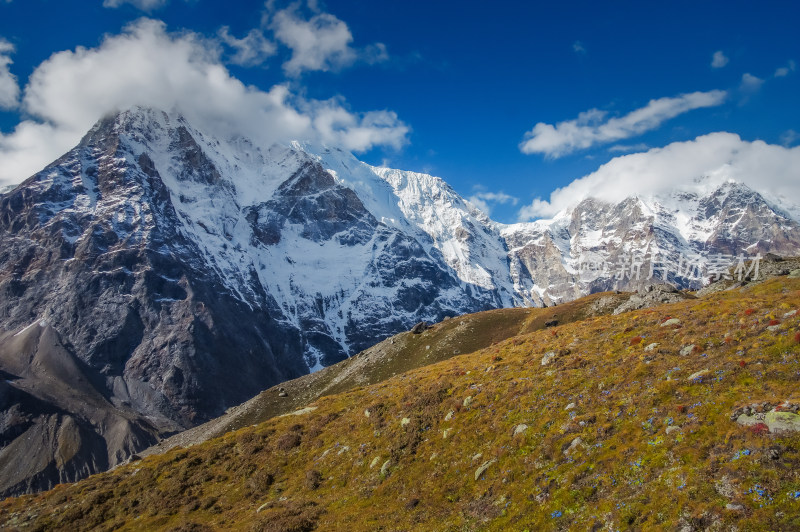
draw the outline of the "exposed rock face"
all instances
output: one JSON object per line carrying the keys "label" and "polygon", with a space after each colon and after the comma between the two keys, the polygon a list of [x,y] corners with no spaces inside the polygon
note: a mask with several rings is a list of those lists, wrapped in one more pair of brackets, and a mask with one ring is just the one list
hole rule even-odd
{"label": "exposed rock face", "polygon": [[136,450],[156,441],[157,429],[143,416],[127,405],[113,406],[104,395],[95,374],[70,352],[55,329],[43,321],[35,324],[12,336],[7,334],[0,338],[0,363],[4,380],[0,382],[0,496],[51,487],[57,483],[74,481],[122,462]]}
{"label": "exposed rock face", "polygon": [[[800,249],[800,226],[742,185],[730,184],[704,195],[627,200],[615,206],[589,199],[551,221],[504,226],[491,221],[438,177],[370,166],[341,151],[300,145],[259,147],[240,137],[224,139],[196,129],[180,116],[147,109],[134,109],[100,121],[72,151],[0,198],[0,448],[0,496],[45,488],[113,466],[161,436],[212,418],[270,386],[335,363],[417,323],[498,307],[552,304],[610,288],[643,289],[662,278],[685,287],[696,281],[667,272],[649,279],[615,278],[615,270],[583,268],[583,264],[623,264],[630,253],[643,252],[660,257],[657,266],[674,267],[681,255],[735,254],[743,250],[784,253]],[[34,453],[21,453],[25,438],[47,442]]]}

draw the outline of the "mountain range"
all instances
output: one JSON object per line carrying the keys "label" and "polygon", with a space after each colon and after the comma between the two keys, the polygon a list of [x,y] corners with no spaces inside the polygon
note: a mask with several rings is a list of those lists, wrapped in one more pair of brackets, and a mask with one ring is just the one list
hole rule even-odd
{"label": "mountain range", "polygon": [[800,225],[792,216],[740,182],[729,181],[653,197],[631,197],[615,205],[588,197],[550,220],[508,225],[496,223],[438,178],[426,174],[369,166],[343,150],[299,142],[262,147],[241,136],[220,138],[191,124],[178,113],[137,107],[100,120],[74,149],[0,198],[0,444],[0,496],[38,490],[115,466],[162,437],[208,420],[273,385],[337,363],[420,321],[439,322],[447,317],[496,308],[556,305],[603,290],[636,290],[665,280],[682,288],[701,288],[715,257],[729,262],[738,256],[760,253],[795,254],[800,247]]}

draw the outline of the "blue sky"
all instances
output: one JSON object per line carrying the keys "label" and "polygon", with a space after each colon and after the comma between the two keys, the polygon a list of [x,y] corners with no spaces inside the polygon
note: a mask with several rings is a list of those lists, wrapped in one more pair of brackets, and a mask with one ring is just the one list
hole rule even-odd
{"label": "blue sky", "polygon": [[[592,181],[594,189],[613,189],[621,155],[642,152],[642,157],[625,159],[650,168],[649,151],[675,143],[675,157],[685,157],[687,146],[713,146],[718,158],[701,156],[685,175],[714,171],[747,150],[750,160],[777,157],[769,166],[773,182],[800,181],[793,166],[800,142],[799,4],[795,2],[511,2],[336,1],[295,3],[200,0],[0,0],[0,184],[23,180],[28,168],[35,168],[51,150],[68,149],[82,129],[115,106],[131,104],[139,93],[147,93],[145,104],[187,102],[180,91],[193,91],[221,67],[231,91],[230,101],[254,106],[251,95],[235,88],[236,81],[282,101],[260,117],[276,129],[268,139],[280,139],[280,133],[317,136],[325,142],[342,144],[366,162],[437,174],[504,223],[550,215]],[[662,171],[639,192],[647,192],[671,177]],[[212,87],[208,93],[221,100],[227,93]],[[554,190],[566,187],[561,200],[549,197]],[[151,77],[152,95],[136,84],[146,82]],[[195,76],[198,53],[204,75]],[[733,133],[729,136],[704,140],[719,132]],[[171,85],[162,80],[184,75]],[[582,176],[594,177],[570,186]]]}

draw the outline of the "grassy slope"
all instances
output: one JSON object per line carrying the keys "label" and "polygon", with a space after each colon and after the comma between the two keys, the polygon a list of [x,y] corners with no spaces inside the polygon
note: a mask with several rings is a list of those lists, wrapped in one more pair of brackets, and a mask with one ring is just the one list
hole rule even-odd
{"label": "grassy slope", "polygon": [[[800,433],[761,434],[729,420],[736,406],[764,401],[800,400],[800,348],[796,342],[800,316],[781,318],[788,311],[800,307],[800,280],[781,278],[712,296],[615,316],[594,318],[517,336],[492,346],[396,376],[378,384],[320,398],[308,414],[275,418],[187,449],[179,449],[40,495],[0,502],[0,525],[31,529],[163,529],[352,530],[488,530],[641,529],[737,525],[741,529],[800,529]],[[679,350],[690,343],[699,346],[695,353],[681,357]],[[689,376],[707,368],[710,375],[699,381],[688,381]],[[667,316],[681,319],[677,327],[660,326]],[[554,350],[558,356],[543,367],[542,354]],[[513,429],[522,422],[530,428],[513,437]],[[775,332],[766,328],[774,318],[782,322]],[[489,467],[475,478],[479,466],[491,460]],[[654,342],[661,344],[649,353],[643,347]],[[741,510],[725,509],[728,504],[741,505]],[[666,426],[681,427],[667,434]]]}
{"label": "grassy slope", "polygon": [[[393,376],[465,353],[471,353],[512,337],[546,328],[546,322],[555,320],[562,324],[609,313],[628,298],[629,294],[600,293],[554,307],[530,309],[500,309],[462,316],[436,324],[421,334],[401,333],[374,346],[340,363],[269,389],[241,405],[232,408],[224,415],[207,423],[178,434],[141,453],[141,457],[158,454],[176,446],[189,446],[296,410],[323,396],[330,395],[381,382]],[[281,389],[287,391],[288,397],[278,396]]]}

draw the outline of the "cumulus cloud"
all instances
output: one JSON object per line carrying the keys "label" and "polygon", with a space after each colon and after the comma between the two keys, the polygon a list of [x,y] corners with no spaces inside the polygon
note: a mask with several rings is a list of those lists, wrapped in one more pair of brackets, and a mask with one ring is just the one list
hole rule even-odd
{"label": "cumulus cloud", "polygon": [[739,89],[742,92],[746,94],[752,94],[756,92],[760,89],[764,82],[764,80],[757,77],[749,73],[745,73],[742,77]]}
{"label": "cumulus cloud", "polygon": [[239,39],[230,34],[230,29],[226,25],[219,29],[217,34],[219,39],[228,47],[233,50],[233,54],[229,55],[228,61],[233,64],[246,67],[250,67],[263,64],[266,60],[277,52],[277,48],[275,44],[267,39],[261,30],[256,29],[250,30],[245,37]]}
{"label": "cumulus cloud", "polygon": [[315,2],[309,2],[309,8],[315,14],[307,19],[302,15],[299,4],[293,4],[289,7],[267,16],[268,27],[273,31],[276,39],[292,51],[291,58],[283,64],[284,71],[291,76],[297,76],[306,71],[336,71],[351,65],[360,60],[370,63],[374,63],[387,60],[388,56],[385,45],[377,43],[360,50],[351,46],[353,37],[346,23],[332,14],[321,12]]}
{"label": "cumulus cloud", "polygon": [[515,197],[501,191],[499,192],[490,192],[485,190],[481,187],[476,187],[476,192],[468,198],[469,202],[489,216],[494,206],[498,204],[504,204],[517,205],[519,200]]}
{"label": "cumulus cloud", "polygon": [[575,41],[572,46],[573,51],[578,54],[583,54],[587,53],[587,51],[585,47],[581,41]]}
{"label": "cumulus cloud", "polygon": [[103,6],[109,8],[117,8],[125,4],[130,4],[140,10],[148,12],[161,8],[167,4],[168,0],[103,0]]}
{"label": "cumulus cloud", "polygon": [[10,56],[15,50],[14,46],[6,40],[0,38],[0,109],[14,109],[18,104],[20,89],[16,77],[10,71],[9,67],[12,63]]}
{"label": "cumulus cloud", "polygon": [[265,91],[244,84],[230,74],[221,61],[218,43],[189,32],[169,34],[161,21],[142,19],[127,27],[120,35],[107,36],[97,48],[84,48],[56,53],[35,69],[24,92],[22,108],[29,119],[22,122],[9,135],[0,135],[0,185],[18,182],[39,170],[75,145],[84,133],[102,116],[137,105],[180,111],[192,123],[221,135],[242,134],[263,145],[297,138],[341,147],[348,150],[363,151],[378,145],[397,147],[406,142],[408,127],[391,111],[351,112],[340,99],[324,101],[307,100],[291,92],[287,85],[277,85]]}
{"label": "cumulus cloud", "polygon": [[714,90],[706,92],[697,92],[652,100],[644,107],[633,111],[622,117],[607,118],[607,113],[596,108],[579,114],[578,118],[553,125],[539,122],[531,131],[526,133],[525,138],[518,148],[525,154],[540,153],[552,158],[557,158],[575,151],[589,148],[595,145],[626,139],[657,128],[664,122],[679,115],[695,109],[721,105],[727,97],[727,91]]}
{"label": "cumulus cloud", "polygon": [[715,51],[712,57],[711,68],[721,68],[727,65],[730,59],[721,51]]}
{"label": "cumulus cloud", "polygon": [[518,216],[521,221],[550,217],[588,197],[592,197],[611,202],[617,202],[633,195],[656,194],[673,190],[702,191],[731,179],[742,182],[780,205],[783,199],[793,200],[800,196],[800,147],[788,148],[759,141],[744,141],[736,134],[721,132],[701,136],[691,141],[673,143],[661,148],[655,148],[646,152],[621,156],[613,159],[594,172],[554,191],[548,200],[537,199],[520,210]]}
{"label": "cumulus cloud", "polygon": [[356,151],[364,151],[376,145],[390,146],[397,149],[406,143],[410,128],[398,120],[398,116],[393,111],[373,111],[355,115],[339,105],[335,99],[322,102],[313,102],[306,106],[312,119],[312,126],[317,136],[326,144],[343,146],[349,150]]}
{"label": "cumulus cloud", "polygon": [[796,64],[794,60],[789,60],[786,66],[778,68],[774,73],[774,77],[785,77],[796,70]]}

